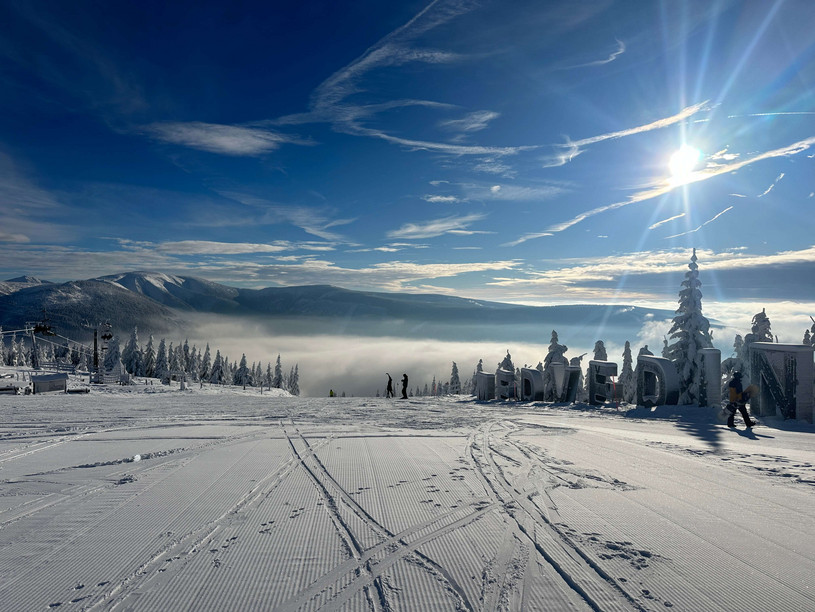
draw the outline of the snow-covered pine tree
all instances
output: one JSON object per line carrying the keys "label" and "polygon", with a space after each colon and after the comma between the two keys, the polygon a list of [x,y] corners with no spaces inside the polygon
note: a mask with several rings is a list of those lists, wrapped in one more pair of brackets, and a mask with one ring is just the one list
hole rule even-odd
{"label": "snow-covered pine tree", "polygon": [[203,356],[201,360],[199,371],[199,375],[201,380],[209,380],[211,372],[212,365],[210,349],[209,345],[207,342]]}
{"label": "snow-covered pine tree", "polygon": [[126,371],[135,376],[139,376],[143,375],[142,368],[142,352],[139,346],[137,329],[135,326],[130,337],[121,354],[122,363]]}
{"label": "snow-covered pine tree", "polygon": [[153,375],[163,381],[169,379],[170,372],[167,351],[166,343],[164,338],[162,338],[159,344]]}
{"label": "snow-covered pine tree", "polygon": [[594,360],[601,361],[608,361],[606,349],[602,340],[598,340],[595,344],[594,349]]}
{"label": "snow-covered pine tree", "polygon": [[449,383],[449,393],[452,394],[456,394],[456,395],[461,393],[461,385],[458,368],[456,362],[452,362],[452,366],[451,375]]}
{"label": "snow-covered pine tree", "polygon": [[119,340],[118,336],[115,336],[109,341],[103,364],[106,372],[121,372],[121,356]]}
{"label": "snow-covered pine tree", "polygon": [[167,349],[168,370],[171,377],[179,370],[178,356],[174,346],[171,341]]}
{"label": "snow-covered pine tree", "polygon": [[701,283],[699,279],[696,252],[695,247],[679,293],[679,307],[673,320],[673,324],[669,332],[670,338],[675,341],[668,347],[668,355],[676,364],[680,381],[680,404],[694,404],[698,402],[700,381],[702,373],[699,349],[713,347],[709,331],[710,323],[702,313],[702,302]]}
{"label": "snow-covered pine tree", "polygon": [[498,368],[515,373],[515,367],[512,361],[511,356],[509,351],[507,349],[507,353],[502,361],[498,366]]}
{"label": "snow-covered pine tree", "polygon": [[222,384],[226,381],[226,376],[224,367],[224,363],[219,350],[217,350],[215,359],[210,370],[209,381],[211,383],[218,384]]}
{"label": "snow-covered pine tree", "polygon": [[272,386],[275,388],[283,388],[283,374],[280,355],[278,355],[275,366],[274,377],[272,381]]}
{"label": "snow-covered pine tree", "polygon": [[296,396],[300,396],[299,379],[299,364],[295,364],[294,370],[290,377],[289,386],[289,391],[292,395]]}
{"label": "snow-covered pine tree", "polygon": [[247,385],[252,386],[253,383],[252,378],[252,374],[248,366],[245,354],[243,354],[239,366],[233,376],[233,385],[241,386],[245,389]]}
{"label": "snow-covered pine tree", "polygon": [[811,334],[809,329],[808,328],[805,332],[802,343],[805,345],[812,345],[812,339]]}
{"label": "snow-covered pine tree", "polygon": [[631,351],[630,342],[626,341],[624,347],[622,369],[617,383],[621,386],[623,394],[623,400],[628,403],[632,403],[635,401],[636,387],[636,382],[633,369],[633,360]]}
{"label": "snow-covered pine tree", "polygon": [[18,348],[16,336],[16,333],[13,333],[11,340],[7,357],[7,365],[14,367],[18,365]]}
{"label": "snow-covered pine tree", "polygon": [[190,362],[191,356],[189,344],[187,339],[185,339],[183,346],[181,363],[180,364],[184,372],[190,372]]}
{"label": "snow-covered pine tree", "polygon": [[190,350],[190,361],[188,373],[193,381],[198,381],[200,374],[200,355],[195,345],[193,345]]}
{"label": "snow-covered pine tree", "polygon": [[6,365],[6,353],[5,342],[4,337],[2,333],[2,326],[0,326],[0,365]]}
{"label": "snow-covered pine tree", "polygon": [[263,385],[269,388],[272,386],[273,376],[271,368],[271,361],[267,365],[266,371],[263,378]]}
{"label": "snow-covered pine tree", "polygon": [[143,353],[143,364],[142,362],[143,375],[147,377],[154,377],[156,368],[156,353],[154,347],[154,340],[152,335],[150,335],[147,345]]}

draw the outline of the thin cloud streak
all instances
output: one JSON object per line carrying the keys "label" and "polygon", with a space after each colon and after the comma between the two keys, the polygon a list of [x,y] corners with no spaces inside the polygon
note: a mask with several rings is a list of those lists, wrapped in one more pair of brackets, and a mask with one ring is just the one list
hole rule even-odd
{"label": "thin cloud streak", "polygon": [[780,181],[784,178],[785,174],[782,172],[768,188],[763,192],[756,197],[760,198],[770,193],[773,189],[778,183]]}
{"label": "thin cloud streak", "polygon": [[601,66],[612,62],[615,60],[626,51],[626,46],[624,42],[616,38],[617,49],[613,52],[605,59],[579,64],[563,67],[558,70],[566,70],[586,67]]}
{"label": "thin cloud streak", "polygon": [[730,210],[733,209],[733,206],[729,206],[729,207],[720,212],[713,217],[707,221],[703,223],[696,228],[685,232],[666,237],[666,239],[674,238],[686,235],[697,232],[705,226],[711,223]]}
{"label": "thin cloud streak", "polygon": [[656,229],[656,228],[680,218],[684,217],[686,213],[682,213],[655,223],[647,228],[650,230]]}
{"label": "thin cloud streak", "polygon": [[487,215],[478,213],[474,213],[466,216],[452,216],[433,220],[422,223],[406,223],[399,229],[388,232],[387,237],[397,239],[420,239],[436,237],[444,234],[457,232],[460,233],[465,232],[472,233],[467,229],[470,224],[483,219]]}
{"label": "thin cloud streak", "polygon": [[208,152],[234,156],[257,156],[278,149],[282,144],[295,142],[299,144],[306,144],[304,141],[285,135],[262,129],[229,125],[214,124],[201,122],[165,122],[151,124],[143,128],[143,131],[162,141]]}

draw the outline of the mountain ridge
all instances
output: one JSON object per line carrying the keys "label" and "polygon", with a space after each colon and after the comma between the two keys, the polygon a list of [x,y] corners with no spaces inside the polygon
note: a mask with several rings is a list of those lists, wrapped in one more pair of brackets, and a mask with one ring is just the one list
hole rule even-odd
{"label": "mountain ridge", "polygon": [[[526,306],[436,294],[405,294],[352,290],[330,285],[314,285],[244,289],[216,283],[199,277],[174,275],[157,272],[131,271],[84,280],[28,285],[0,296],[0,326],[7,328],[41,318],[44,310],[52,324],[66,332],[86,336],[93,325],[109,319],[118,334],[127,334],[134,326],[159,333],[186,333],[196,315],[227,317],[231,320],[249,318],[271,325],[277,323],[277,332],[324,333],[379,334],[456,339],[464,333],[471,338],[522,338],[532,333],[539,338],[557,327],[573,327],[587,332],[608,327],[639,329],[647,319],[673,317],[672,311],[631,306],[577,305],[543,306]],[[495,328],[513,330],[513,334],[503,334]]]}

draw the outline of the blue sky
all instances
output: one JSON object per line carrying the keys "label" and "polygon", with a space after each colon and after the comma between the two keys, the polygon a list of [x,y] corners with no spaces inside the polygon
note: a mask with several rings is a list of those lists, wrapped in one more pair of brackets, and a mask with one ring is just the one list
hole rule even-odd
{"label": "blue sky", "polygon": [[[815,1],[423,2],[14,2],[0,0],[0,278],[29,274],[57,281],[139,269],[194,275],[241,287],[328,283],[354,289],[440,293],[524,303],[674,301],[692,249],[697,247],[705,300],[815,301]],[[671,159],[684,144],[692,162],[671,170]]]}

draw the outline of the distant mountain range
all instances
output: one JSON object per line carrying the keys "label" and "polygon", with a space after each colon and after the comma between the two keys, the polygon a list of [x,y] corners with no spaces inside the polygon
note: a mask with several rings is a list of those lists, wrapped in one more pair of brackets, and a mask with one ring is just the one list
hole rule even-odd
{"label": "distant mountain range", "polygon": [[443,339],[474,340],[522,339],[532,333],[538,343],[547,343],[551,330],[561,328],[590,335],[601,329],[616,329],[623,333],[636,333],[648,319],[671,319],[673,311],[626,306],[579,305],[532,307],[430,294],[421,295],[355,291],[325,285],[255,289],[235,288],[198,278],[150,272],[127,272],[88,280],[53,283],[26,276],[0,282],[0,325],[6,330],[19,328],[27,322],[41,320],[44,315],[59,333],[79,339],[87,338],[96,324],[109,320],[117,333],[128,334],[135,325],[144,333],[165,334],[183,334],[196,327],[196,315],[215,316],[232,320],[249,317],[269,326],[270,331],[302,334],[339,333],[370,335],[397,335]]}

